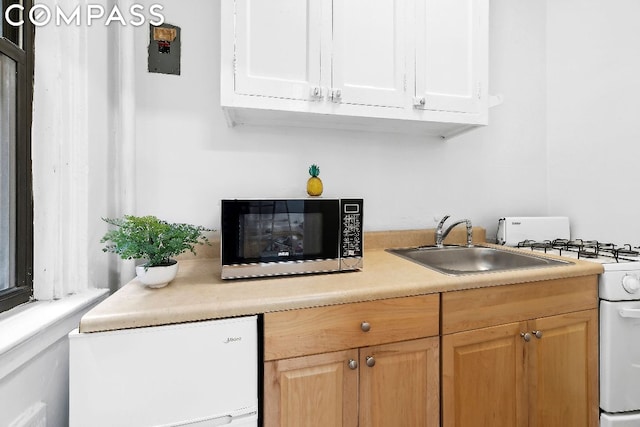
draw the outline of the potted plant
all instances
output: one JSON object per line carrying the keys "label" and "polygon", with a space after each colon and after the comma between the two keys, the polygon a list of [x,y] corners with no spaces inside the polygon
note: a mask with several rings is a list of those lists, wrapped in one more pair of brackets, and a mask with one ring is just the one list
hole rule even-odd
{"label": "potted plant", "polygon": [[121,218],[103,218],[104,221],[116,227],[105,234],[100,243],[107,243],[103,251],[117,254],[123,259],[147,259],[146,263],[136,267],[136,275],[141,282],[150,287],[157,288],[165,286],[176,277],[178,269],[178,262],[171,258],[184,252],[189,251],[195,254],[194,245],[199,244],[209,244],[208,239],[204,233],[211,230],[201,226],[178,223],[169,223],[152,216],[141,216],[126,215]]}

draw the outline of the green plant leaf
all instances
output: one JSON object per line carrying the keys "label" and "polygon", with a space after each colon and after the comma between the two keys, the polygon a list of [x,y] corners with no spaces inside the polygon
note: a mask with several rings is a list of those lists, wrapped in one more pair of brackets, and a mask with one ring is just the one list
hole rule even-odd
{"label": "green plant leaf", "polygon": [[126,215],[121,218],[101,218],[106,222],[116,228],[110,230],[101,238],[101,243],[106,243],[103,251],[117,254],[123,259],[146,259],[146,267],[169,264],[171,258],[187,251],[196,253],[194,247],[198,244],[210,244],[204,232],[214,231],[201,226],[179,223],[169,223],[152,216],[139,216]]}

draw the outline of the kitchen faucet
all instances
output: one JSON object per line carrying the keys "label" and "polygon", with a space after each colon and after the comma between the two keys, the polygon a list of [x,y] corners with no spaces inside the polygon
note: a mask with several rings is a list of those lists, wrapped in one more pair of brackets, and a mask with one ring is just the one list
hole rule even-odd
{"label": "kitchen faucet", "polygon": [[440,248],[444,246],[443,243],[444,240],[452,229],[459,224],[466,223],[467,241],[466,247],[472,247],[472,224],[470,220],[466,219],[459,220],[452,224],[447,228],[443,231],[444,224],[449,217],[449,215],[445,215],[440,221],[436,227],[435,240],[435,245]]}

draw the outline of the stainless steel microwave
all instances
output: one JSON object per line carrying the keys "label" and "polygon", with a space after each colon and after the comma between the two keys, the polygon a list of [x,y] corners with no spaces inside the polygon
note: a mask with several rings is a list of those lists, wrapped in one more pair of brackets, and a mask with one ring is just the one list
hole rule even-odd
{"label": "stainless steel microwave", "polygon": [[363,264],[363,199],[312,199],[273,199],[221,200],[221,244],[222,278],[227,279],[300,274],[360,270]]}

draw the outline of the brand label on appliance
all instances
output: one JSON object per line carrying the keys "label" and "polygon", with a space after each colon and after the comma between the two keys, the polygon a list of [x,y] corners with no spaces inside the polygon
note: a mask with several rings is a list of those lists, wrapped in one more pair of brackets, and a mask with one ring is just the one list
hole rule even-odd
{"label": "brand label on appliance", "polygon": [[280,251],[279,253],[278,251],[278,256],[289,256],[289,251]]}
{"label": "brand label on appliance", "polygon": [[242,339],[242,337],[227,337],[225,341],[222,342],[225,344],[227,344],[241,341]]}

